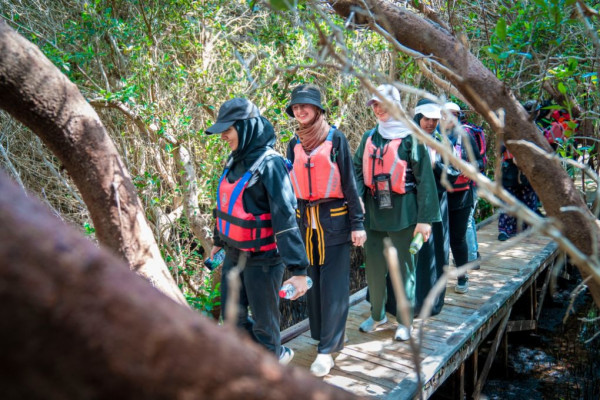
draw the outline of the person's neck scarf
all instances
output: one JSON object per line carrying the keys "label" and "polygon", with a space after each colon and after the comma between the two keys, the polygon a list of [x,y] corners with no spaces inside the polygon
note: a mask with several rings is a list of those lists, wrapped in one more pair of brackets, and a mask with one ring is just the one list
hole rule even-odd
{"label": "person's neck scarf", "polygon": [[401,139],[407,137],[412,131],[402,122],[394,119],[390,117],[387,121],[379,121],[379,126],[378,130],[381,136],[385,139],[391,140],[396,139]]}
{"label": "person's neck scarf", "polygon": [[313,121],[307,125],[301,125],[296,131],[302,146],[306,153],[308,154],[322,143],[326,138],[330,129],[330,125],[326,121],[323,113],[319,110]]}

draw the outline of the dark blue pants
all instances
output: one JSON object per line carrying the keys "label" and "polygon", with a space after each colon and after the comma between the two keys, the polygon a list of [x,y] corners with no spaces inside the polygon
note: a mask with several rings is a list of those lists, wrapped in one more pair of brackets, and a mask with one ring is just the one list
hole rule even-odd
{"label": "dark blue pants", "polygon": [[[246,330],[253,339],[278,356],[281,351],[279,302],[278,292],[281,286],[285,267],[283,263],[269,266],[247,266],[240,275],[241,285],[240,290],[236,325],[240,328]],[[229,285],[227,279],[228,274],[234,266],[231,260],[226,255],[223,264],[221,287],[221,299],[222,315],[225,319],[225,311],[227,306]]]}

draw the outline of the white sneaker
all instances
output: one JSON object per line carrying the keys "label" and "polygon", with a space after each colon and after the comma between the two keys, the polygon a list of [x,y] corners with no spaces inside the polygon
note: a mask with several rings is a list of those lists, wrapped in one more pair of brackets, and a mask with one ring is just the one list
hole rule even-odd
{"label": "white sneaker", "polygon": [[290,363],[294,356],[294,351],[291,349],[287,347],[283,346],[281,346],[281,352],[279,358],[279,363],[282,365],[286,365]]}
{"label": "white sneaker", "polygon": [[333,366],[334,366],[334,362],[333,357],[329,354],[318,354],[315,360],[311,365],[310,370],[312,374],[318,377],[322,377],[328,374]]}
{"label": "white sneaker", "polygon": [[469,285],[468,280],[463,281],[465,282],[458,282],[455,287],[454,289],[456,293],[463,294],[467,293],[469,289]]}
{"label": "white sneaker", "polygon": [[398,341],[405,341],[409,340],[412,330],[412,326],[409,328],[401,324],[399,324],[396,330],[395,334],[394,339]]}
{"label": "white sneaker", "polygon": [[360,325],[359,330],[363,332],[370,332],[374,331],[377,327],[386,323],[387,323],[387,316],[383,316],[385,317],[383,319],[379,321],[375,321],[371,316]]}

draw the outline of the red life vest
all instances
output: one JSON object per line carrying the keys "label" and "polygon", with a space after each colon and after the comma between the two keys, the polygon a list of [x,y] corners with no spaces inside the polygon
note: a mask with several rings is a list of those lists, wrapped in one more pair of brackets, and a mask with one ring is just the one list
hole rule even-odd
{"label": "red life vest", "polygon": [[245,211],[242,200],[247,184],[266,156],[270,154],[278,154],[271,150],[267,150],[251,167],[243,176],[233,183],[229,183],[226,178],[232,161],[229,161],[219,182],[217,193],[217,206],[216,213],[217,228],[220,238],[230,245],[243,251],[266,251],[276,249],[275,239],[271,223],[271,214],[267,213],[259,215],[254,215]]}
{"label": "red life vest", "polygon": [[[465,191],[471,188],[471,179],[464,175],[465,174],[460,174],[457,178],[455,182],[453,183],[452,188],[449,192],[456,192]],[[454,147],[455,152],[457,156],[464,159],[462,156],[462,135],[459,135]]]}
{"label": "red life vest", "polygon": [[505,161],[511,160],[515,157],[508,151],[507,147],[503,153],[502,151],[502,159],[503,163]]}
{"label": "red life vest", "polygon": [[306,154],[299,140],[294,148],[294,159],[293,168],[290,175],[296,197],[300,199],[312,201],[329,198],[345,198],[342,189],[339,168],[337,163],[331,161],[332,141],[334,129],[332,126],[325,141],[321,144],[309,155]]}
{"label": "red life vest", "polygon": [[399,194],[404,194],[414,183],[407,183],[407,161],[401,159],[397,153],[403,139],[395,139],[391,140],[381,148],[374,145],[372,141],[372,136],[376,130],[372,130],[365,144],[363,155],[363,174],[364,184],[372,190],[376,190],[373,181],[374,177],[381,174],[389,174],[392,191]]}

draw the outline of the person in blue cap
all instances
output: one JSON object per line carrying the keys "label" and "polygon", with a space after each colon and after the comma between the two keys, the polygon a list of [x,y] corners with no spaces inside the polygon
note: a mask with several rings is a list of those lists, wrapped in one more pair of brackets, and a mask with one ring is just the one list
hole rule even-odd
{"label": "person in blue cap", "polygon": [[279,292],[286,266],[293,276],[284,283],[291,283],[296,289],[297,293],[292,299],[302,296],[308,289],[306,274],[308,261],[296,221],[296,201],[284,159],[273,150],[275,139],[274,129],[268,120],[261,116],[257,106],[245,98],[235,98],[224,102],[219,111],[216,123],[206,130],[206,134],[220,134],[222,140],[228,144],[231,152],[217,188],[216,227],[211,258],[224,246],[226,255],[222,266],[221,298],[223,314],[226,309],[230,291],[227,275],[238,264],[242,266],[237,321],[237,326],[246,330],[252,338],[279,357],[280,363],[287,364],[293,357],[293,350],[281,345],[280,333]]}
{"label": "person in blue cap", "polygon": [[313,374],[320,377],[328,374],[334,364],[332,353],[341,351],[344,347],[345,327],[349,309],[350,283],[350,256],[351,244],[362,246],[367,238],[363,225],[363,213],[356,187],[351,152],[346,138],[342,132],[327,123],[319,89],[314,85],[301,85],[294,88],[286,112],[298,122],[298,127],[287,148],[287,157],[293,164],[291,179],[298,202],[297,218],[305,245],[310,264],[308,272],[315,285],[307,294],[308,313],[311,337],[319,342],[317,349],[318,354],[310,369]]}

